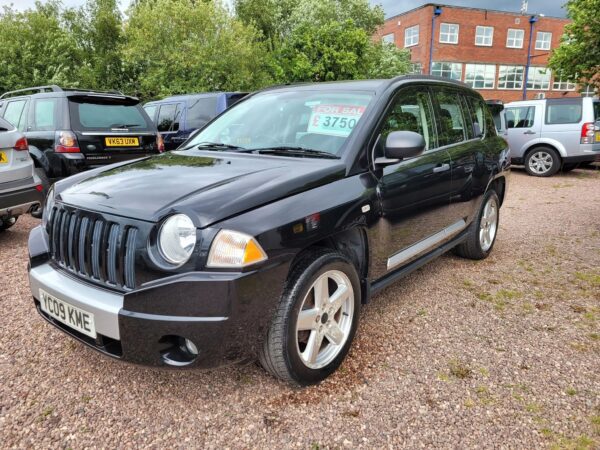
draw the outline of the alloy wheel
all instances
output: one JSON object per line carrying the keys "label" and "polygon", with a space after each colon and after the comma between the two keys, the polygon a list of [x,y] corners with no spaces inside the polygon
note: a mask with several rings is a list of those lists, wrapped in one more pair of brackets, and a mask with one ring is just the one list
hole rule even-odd
{"label": "alloy wheel", "polygon": [[493,197],[490,197],[484,207],[480,223],[479,238],[481,249],[486,253],[492,246],[496,237],[498,222],[498,207],[497,203]]}
{"label": "alloy wheel", "polygon": [[528,162],[529,168],[532,172],[537,174],[542,175],[546,173],[551,170],[554,163],[553,158],[551,154],[545,151],[537,151],[531,155]]}

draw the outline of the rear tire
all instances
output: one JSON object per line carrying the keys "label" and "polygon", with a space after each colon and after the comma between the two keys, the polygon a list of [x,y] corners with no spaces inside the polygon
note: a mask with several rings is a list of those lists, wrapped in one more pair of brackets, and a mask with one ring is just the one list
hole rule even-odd
{"label": "rear tire", "polygon": [[540,177],[548,177],[557,173],[561,166],[561,158],[557,151],[549,147],[537,147],[526,154],[524,163],[526,172],[530,175]]}
{"label": "rear tire", "polygon": [[31,210],[31,215],[35,218],[41,219],[43,212],[43,208],[47,194],[50,188],[51,184],[44,170],[39,167],[35,167],[34,171],[35,171],[36,176],[40,179],[42,187],[42,192],[44,201],[35,209]]}
{"label": "rear tire", "polygon": [[361,295],[359,277],[353,264],[341,253],[327,249],[308,250],[291,269],[279,304],[274,316],[259,356],[260,362],[264,369],[272,375],[285,381],[300,385],[316,384],[326,378],[338,368],[348,352],[357,329],[361,302]]}
{"label": "rear tire", "polygon": [[477,216],[470,225],[467,240],[455,247],[455,253],[460,256],[468,259],[477,260],[481,260],[487,258],[492,251],[496,238],[498,229],[500,204],[498,196],[494,190],[489,190],[484,196],[480,210]]}
{"label": "rear tire", "polygon": [[7,217],[3,219],[2,218],[2,223],[0,226],[0,232],[2,232],[10,228],[15,225],[18,218],[18,215],[17,217],[11,216],[12,217]]}

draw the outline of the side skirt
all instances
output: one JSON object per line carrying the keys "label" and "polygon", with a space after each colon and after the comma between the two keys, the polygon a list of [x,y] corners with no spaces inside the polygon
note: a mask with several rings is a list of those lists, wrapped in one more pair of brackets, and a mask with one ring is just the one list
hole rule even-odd
{"label": "side skirt", "polygon": [[406,265],[401,267],[393,272],[386,275],[370,284],[369,293],[369,299],[391,284],[418,269],[427,263],[447,252],[467,239],[469,231],[468,227],[453,239],[416,260]]}

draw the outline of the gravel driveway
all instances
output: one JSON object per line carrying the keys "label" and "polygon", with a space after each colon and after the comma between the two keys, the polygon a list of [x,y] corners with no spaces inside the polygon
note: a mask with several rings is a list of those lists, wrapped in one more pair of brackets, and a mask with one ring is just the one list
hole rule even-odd
{"label": "gravel driveway", "polygon": [[50,327],[34,311],[26,276],[28,231],[39,222],[23,216],[14,228],[0,235],[1,282],[0,351],[0,439],[3,448],[117,448],[228,448],[355,448],[359,447],[454,448],[600,448],[600,171],[579,170],[547,179],[532,178],[515,169],[502,213],[498,241],[491,257],[480,263],[445,255],[383,292],[362,311],[360,328],[351,353],[339,372],[319,386],[296,390],[275,380],[253,364],[210,371],[159,371],[109,360]]}

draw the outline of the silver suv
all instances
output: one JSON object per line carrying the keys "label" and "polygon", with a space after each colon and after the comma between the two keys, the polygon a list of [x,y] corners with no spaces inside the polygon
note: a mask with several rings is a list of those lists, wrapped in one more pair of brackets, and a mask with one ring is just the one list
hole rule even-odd
{"label": "silver suv", "polygon": [[18,216],[29,212],[33,209],[39,208],[43,200],[41,182],[34,173],[34,165],[29,153],[28,144],[26,138],[8,122],[0,117],[0,231],[4,231],[14,225]]}
{"label": "silver suv", "polygon": [[505,108],[505,114],[507,130],[507,137],[511,150],[511,159],[513,164],[524,165],[528,174],[543,177],[551,176],[561,169],[567,171],[574,169],[580,164],[600,160],[600,100],[591,98],[565,98],[522,101],[508,103]]}

